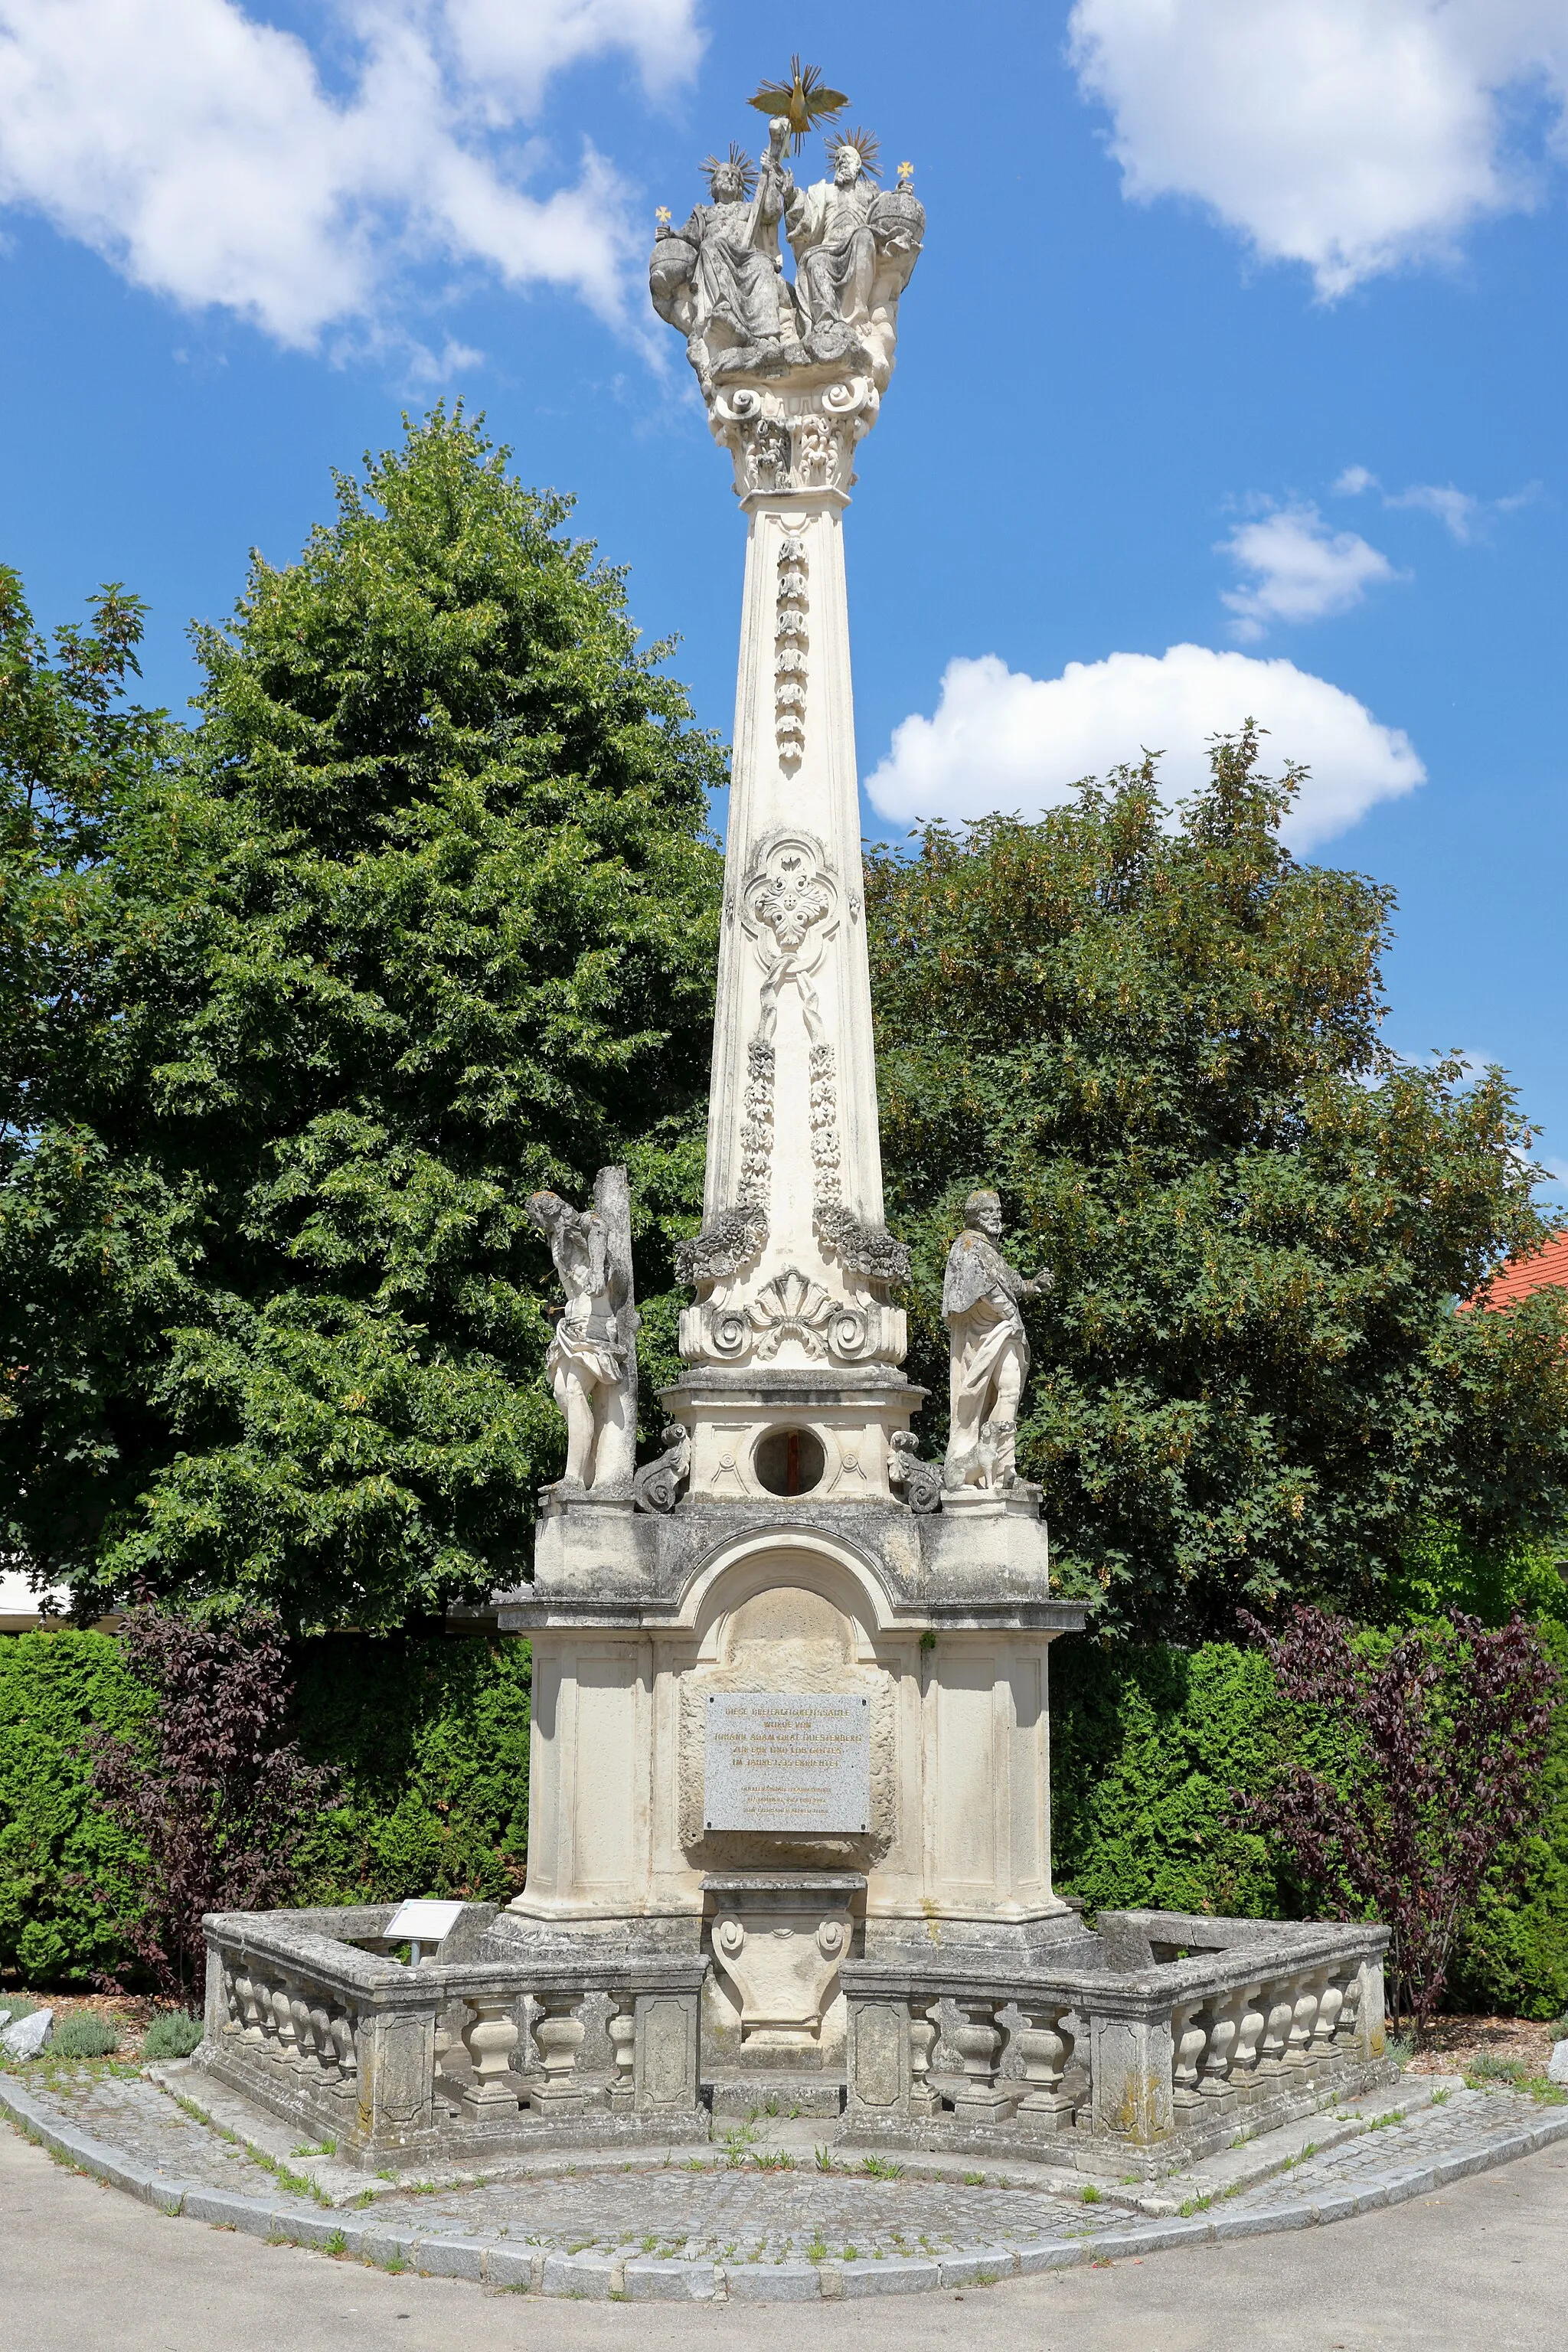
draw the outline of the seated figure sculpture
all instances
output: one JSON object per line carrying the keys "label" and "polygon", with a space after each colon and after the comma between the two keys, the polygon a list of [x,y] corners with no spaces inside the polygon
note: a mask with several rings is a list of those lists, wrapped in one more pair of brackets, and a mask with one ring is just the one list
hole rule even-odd
{"label": "seated figure sculpture", "polygon": [[528,1215],[549,1240],[552,1262],[565,1295],[565,1310],[555,1328],[544,1365],[556,1404],[567,1423],[567,1459],[561,1486],[585,1489],[623,1486],[631,1480],[636,1439],[636,1314],[630,1304],[630,1265],[622,1265],[610,1223],[595,1209],[578,1212],[553,1192],[542,1191],[529,1196]]}
{"label": "seated figure sculpture", "polygon": [[[885,387],[893,362],[899,299],[919,257],[926,216],[911,185],[912,165],[900,164],[897,186],[883,190],[875,185],[877,141],[864,130],[827,142],[833,177],[797,189],[784,157],[791,125],[782,117],[771,121],[769,147],[759,167],[737,147],[706,163],[710,203],[697,205],[679,228],[662,209],[650,265],[650,291],[656,311],[686,337],[689,358],[710,404],[727,380],[749,377],[783,382],[797,372],[832,368],[868,371],[879,392]],[[793,287],[784,275],[777,236],[784,224],[797,266]]]}
{"label": "seated figure sculpture", "polygon": [[999,1245],[1003,1226],[1001,1202],[994,1191],[979,1190],[965,1201],[965,1226],[950,1251],[943,1285],[942,1313],[951,1339],[950,1434],[942,1475],[943,1488],[951,1492],[968,1487],[1007,1489],[1016,1484],[1016,1435],[1019,1400],[1032,1357],[1018,1302],[1042,1294],[1052,1283],[1047,1270],[1026,1280],[1004,1259]]}
{"label": "seated figure sculpture", "polygon": [[872,290],[877,270],[878,245],[871,220],[879,193],[868,175],[867,159],[848,139],[829,142],[834,176],[802,192],[792,191],[786,212],[786,230],[796,262],[796,297],[808,349],[814,356],[837,355],[837,349],[852,350],[869,320]]}
{"label": "seated figure sculpture", "polygon": [[686,333],[691,362],[705,383],[718,373],[755,369],[780,361],[786,344],[799,346],[793,290],[783,277],[777,240],[778,225],[796,193],[781,154],[787,125],[774,122],[760,174],[748,155],[732,146],[727,158],[710,157],[705,166],[710,202],[697,205],[679,232],[661,221],[649,275],[654,301],[660,314]]}

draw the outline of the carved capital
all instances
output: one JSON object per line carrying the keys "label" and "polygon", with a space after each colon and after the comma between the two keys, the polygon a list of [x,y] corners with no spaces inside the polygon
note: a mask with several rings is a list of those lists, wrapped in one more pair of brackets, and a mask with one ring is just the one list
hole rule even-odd
{"label": "carved capital", "polygon": [[742,498],[831,493],[845,499],[853,484],[856,446],[876,421],[881,396],[869,373],[850,373],[811,385],[719,383],[709,393],[710,425],[715,438],[730,451],[734,465],[736,494]]}

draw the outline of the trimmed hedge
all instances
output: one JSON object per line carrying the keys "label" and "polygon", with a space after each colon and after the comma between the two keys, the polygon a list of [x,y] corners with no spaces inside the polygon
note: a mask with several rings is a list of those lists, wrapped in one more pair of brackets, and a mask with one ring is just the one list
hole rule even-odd
{"label": "trimmed hedge", "polygon": [[[1081,1897],[1086,1909],[1145,1906],[1244,1916],[1303,1916],[1300,1889],[1272,1862],[1265,1840],[1231,1820],[1231,1791],[1259,1790],[1267,1781],[1285,1717],[1268,1661],[1261,1654],[1215,1643],[1188,1654],[1167,1646],[1110,1651],[1070,1639],[1053,1647],[1051,1675],[1053,1876],[1059,1892]],[[1548,1621],[1535,1630],[1566,1675],[1545,1772],[1549,1804],[1542,1832],[1529,1842],[1524,1887],[1510,1893],[1497,1873],[1457,1957],[1445,2006],[1551,2020],[1568,2010],[1568,1627]],[[1331,1777],[1337,1759],[1327,1748],[1314,1760]]]}
{"label": "trimmed hedge", "polygon": [[[527,1643],[430,1633],[376,1638],[329,1636],[297,1649],[298,1734],[310,1760],[335,1763],[342,1776],[342,1801],[323,1813],[304,1851],[300,1901],[389,1900],[417,1892],[505,1901],[522,1883],[526,1853],[530,1664]],[[1068,1640],[1052,1653],[1053,1831],[1057,1885],[1087,1907],[1142,1906],[1269,1916],[1300,1916],[1300,1896],[1258,1835],[1230,1820],[1231,1791],[1262,1785],[1276,1750],[1282,1714],[1267,1659],[1229,1645],[1112,1651]],[[131,1731],[147,1719],[150,1701],[120,1666],[118,1643],[101,1635],[61,1630],[0,1642],[0,1971],[35,1985],[79,1986],[121,1959],[113,1921],[133,1912],[140,1855],[96,1807],[79,1748],[90,1722]],[[1547,1774],[1551,1807],[1518,1896],[1495,1885],[1483,1902],[1451,1981],[1450,2004],[1552,2019],[1568,2008],[1568,1702],[1559,1707]],[[1540,1631],[1568,1674],[1568,1629],[1552,1623]]]}
{"label": "trimmed hedge", "polygon": [[324,1816],[301,1855],[300,1902],[384,1901],[418,1894],[507,1902],[522,1885],[526,1864],[531,1655],[526,1641],[435,1635],[330,1636],[299,1645],[296,1685],[299,1738],[309,1761],[335,1764],[342,1775],[343,1802]]}
{"label": "trimmed hedge", "polygon": [[83,1744],[92,1724],[129,1736],[149,1720],[153,1696],[123,1669],[118,1642],[102,1634],[63,1629],[0,1639],[0,1969],[32,1985],[68,1989],[89,1986],[98,1971],[112,1971],[123,1958],[115,1923],[137,1911],[146,1855],[98,1808]]}
{"label": "trimmed hedge", "polygon": [[[525,1867],[530,1664],[527,1643],[433,1635],[363,1639],[338,1635],[300,1644],[297,1654],[298,1737],[310,1760],[334,1763],[342,1777],[342,1802],[323,1812],[301,1855],[300,1901],[382,1900],[421,1893],[505,1901],[521,1885]],[[99,1809],[82,1748],[93,1723],[124,1733],[149,1720],[153,1698],[125,1673],[114,1638],[63,1628],[0,1641],[0,1973],[32,1985],[73,1990],[129,1966],[115,1923],[137,1916],[145,1855]]]}

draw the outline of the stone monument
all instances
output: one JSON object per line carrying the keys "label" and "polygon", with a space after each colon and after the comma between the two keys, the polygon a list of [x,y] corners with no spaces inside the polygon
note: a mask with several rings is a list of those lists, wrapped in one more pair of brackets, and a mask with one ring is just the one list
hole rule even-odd
{"label": "stone monument", "polygon": [[1039,1492],[1016,1477],[1011,1433],[1028,1355],[1017,1299],[1032,1294],[1000,1256],[1001,1204],[977,1194],[951,1273],[955,1434],[945,1472],[920,1462],[909,1423],[924,1398],[904,1377],[906,1251],[884,1225],[859,833],[843,529],[860,446],[874,425],[893,369],[899,312],[925,232],[910,165],[884,190],[868,133],[830,138],[828,175],[797,187],[779,117],[759,164],[737,148],[706,164],[707,194],[679,230],[661,221],[649,271],[655,309],[679,331],[746,522],[746,554],[703,1222],[681,1259],[697,1296],[680,1319],[684,1378],[666,1393],[667,1452],[625,1488],[590,1468],[589,1394],[617,1393],[602,1262],[563,1203],[542,1209],[573,1305],[551,1353],[557,1394],[574,1431],[567,1476],[543,1497],[533,1584],[500,1598],[500,1623],[533,1638],[535,1701],[528,1881],[510,1910],[520,1924],[710,1953],[703,2063],[715,2079],[777,2069],[814,2077],[837,2109],[845,2042],[838,1965],[853,1954],[973,1942],[1023,1952],[1080,1930],[1050,1885],[1047,1650],[1083,1612],[1051,1596]]}
{"label": "stone monument", "polygon": [[904,1377],[906,1252],[884,1226],[858,812],[843,532],[857,456],[889,385],[900,310],[925,233],[910,165],[884,191],[868,133],[833,137],[826,176],[797,187],[784,151],[810,124],[811,68],[796,73],[759,166],[731,147],[679,232],[662,218],[649,273],[655,309],[679,331],[745,519],[746,555],[703,1220],[683,1254],[682,1377],[666,1391],[662,1453],[636,1468],[637,1325],[625,1171],[601,1171],[591,1209],[534,1196],[564,1298],[547,1367],[567,1429],[566,1473],[541,1496],[532,1580],[494,1597],[500,1628],[532,1638],[533,1693],[527,1883],[506,1911],[469,1904],[436,1949],[405,1958],[407,1927],[393,1905],[211,1917],[203,2067],[365,2165],[489,2162],[706,2137],[724,2115],[784,2108],[822,2119],[826,2138],[1005,2156],[1039,2151],[1113,2179],[1158,2174],[1384,2078],[1381,1927],[1102,1912],[1092,1934],[1051,1885],[1047,1651],[1085,1612],[1052,1594],[1040,1491],[1017,1475],[1015,1433],[1030,1357],[1023,1306],[1050,1280],[1008,1265],[997,1195],[973,1192],[945,1269],[952,1415],[945,1461],[923,1461],[910,1423],[924,1398]]}

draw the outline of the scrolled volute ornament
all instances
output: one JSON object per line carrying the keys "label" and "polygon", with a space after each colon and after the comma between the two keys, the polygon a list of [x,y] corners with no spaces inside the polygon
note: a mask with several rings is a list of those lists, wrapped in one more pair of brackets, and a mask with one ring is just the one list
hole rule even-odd
{"label": "scrolled volute ornament", "polygon": [[941,1510],[942,1496],[942,1467],[919,1457],[917,1438],[909,1431],[897,1431],[890,1435],[888,1471],[889,1484],[912,1511],[922,1516]]}
{"label": "scrolled volute ornament", "polygon": [[634,1475],[632,1485],[634,1505],[642,1511],[664,1515],[674,1509],[689,1475],[691,1444],[689,1431],[681,1424],[670,1423],[660,1433],[665,1451],[654,1460],[641,1466]]}

